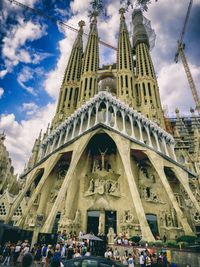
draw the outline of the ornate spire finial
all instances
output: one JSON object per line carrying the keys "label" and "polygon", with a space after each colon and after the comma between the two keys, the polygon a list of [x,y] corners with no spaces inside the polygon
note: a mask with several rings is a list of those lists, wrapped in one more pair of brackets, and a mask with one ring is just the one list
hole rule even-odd
{"label": "ornate spire finial", "polygon": [[123,8],[123,7],[119,9],[119,14],[121,15],[121,19],[124,19],[126,17],[124,15],[126,11],[125,8]]}
{"label": "ornate spire finial", "polygon": [[81,22],[80,20],[78,24],[80,28],[80,29],[78,30],[83,31],[83,27],[85,26],[85,21],[81,20]]}
{"label": "ornate spire finial", "polygon": [[91,13],[91,16],[92,22],[97,22],[97,17],[99,14],[99,12],[95,10]]}

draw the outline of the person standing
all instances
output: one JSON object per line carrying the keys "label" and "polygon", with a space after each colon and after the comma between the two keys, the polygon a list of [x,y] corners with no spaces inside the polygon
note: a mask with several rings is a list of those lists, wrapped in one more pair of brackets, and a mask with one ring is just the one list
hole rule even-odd
{"label": "person standing", "polygon": [[9,265],[10,264],[10,260],[11,252],[10,244],[7,243],[5,246],[4,250],[3,251],[4,263],[3,261],[2,265],[6,265],[4,264]]}
{"label": "person standing", "polygon": [[167,255],[165,251],[162,258],[163,267],[167,267],[168,264]]}
{"label": "person standing", "polygon": [[129,253],[128,258],[128,262],[127,260],[128,264],[128,267],[134,267],[134,260],[133,256]]}
{"label": "person standing", "polygon": [[144,252],[142,251],[139,257],[139,259],[140,267],[145,267],[145,261]]}
{"label": "person standing", "polygon": [[146,267],[150,267],[152,262],[151,261],[151,257],[149,253],[148,253],[146,257]]}
{"label": "person standing", "polygon": [[17,263],[17,260],[20,254],[21,248],[21,243],[22,242],[18,241],[15,247],[13,259],[14,267]]}
{"label": "person standing", "polygon": [[51,260],[53,256],[52,246],[50,245],[48,245],[47,253],[46,256],[45,267],[49,267]]}

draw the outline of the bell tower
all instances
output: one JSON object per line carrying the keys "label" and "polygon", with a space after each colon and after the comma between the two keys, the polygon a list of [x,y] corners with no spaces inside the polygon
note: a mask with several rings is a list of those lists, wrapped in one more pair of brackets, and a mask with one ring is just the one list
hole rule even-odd
{"label": "bell tower", "polygon": [[124,15],[125,11],[124,7],[119,10],[120,16],[120,25],[118,41],[117,56],[117,89],[117,94],[118,98],[130,105],[130,106],[135,107],[134,81],[135,79],[134,75],[134,71],[133,54],[128,32],[125,20],[125,16]]}
{"label": "bell tower", "polygon": [[79,29],[77,37],[73,45],[72,49],[66,70],[65,71],[64,77],[59,96],[56,113],[52,123],[53,128],[54,128],[67,118],[68,116],[74,112],[77,106],[78,94],[79,93],[80,81],[82,64],[83,50],[83,43],[82,39],[83,31],[83,26],[85,26],[85,22],[80,20],[79,25]]}
{"label": "bell tower", "polygon": [[144,114],[148,118],[155,122],[163,128],[165,128],[164,124],[164,120],[157,81],[155,72],[149,50],[150,48],[149,42],[149,38],[143,22],[143,16],[141,10],[134,10],[132,15],[132,19],[134,28],[133,35],[133,47],[136,57],[136,82],[135,86],[136,94],[136,104],[137,110]]}
{"label": "bell tower", "polygon": [[88,100],[96,94],[98,90],[97,81],[97,72],[99,68],[99,43],[98,45],[99,40],[97,26],[97,16],[98,14],[95,10],[92,15],[93,16],[92,21],[90,25],[90,30],[87,45],[84,54],[82,70],[79,97],[79,106],[81,106],[84,102]]}

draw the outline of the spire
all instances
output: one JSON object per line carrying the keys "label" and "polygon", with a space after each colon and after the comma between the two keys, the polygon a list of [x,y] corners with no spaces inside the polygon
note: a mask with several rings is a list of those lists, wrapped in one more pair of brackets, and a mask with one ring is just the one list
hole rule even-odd
{"label": "spire", "polygon": [[56,113],[52,123],[53,128],[54,128],[71,114],[75,109],[77,105],[77,101],[80,82],[81,70],[82,66],[83,48],[83,43],[82,39],[83,31],[83,27],[85,24],[85,22],[81,20],[78,24],[79,25],[79,29],[78,34],[72,48],[67,67],[65,71],[64,77],[59,96]]}
{"label": "spire", "polygon": [[133,12],[132,16],[133,26],[134,24],[133,41],[133,45],[134,49],[139,43],[145,43],[148,47],[149,49],[149,39],[147,33],[147,32],[143,23],[143,15],[141,10],[139,9],[135,9]]}
{"label": "spire", "polygon": [[158,85],[154,68],[152,60],[149,51],[149,40],[147,32],[144,25],[144,21],[142,11],[137,9],[133,11],[132,19],[134,27],[133,36],[133,48],[136,55],[136,73],[137,77],[135,83],[137,110],[144,114],[147,117],[152,120],[165,129],[164,116],[161,104]]}
{"label": "spire", "polygon": [[90,26],[90,30],[88,40],[85,51],[84,55],[82,71],[81,82],[80,90],[79,95],[79,105],[81,105],[84,101],[88,100],[97,93],[97,72],[99,68],[99,47],[98,42],[99,36],[98,38],[97,21],[97,16],[98,14],[95,10],[92,15],[92,20]]}
{"label": "spire", "polygon": [[118,83],[117,88],[117,93],[118,97],[129,104],[134,107],[135,106],[134,93],[134,71],[133,56],[132,49],[126,24],[124,15],[126,10],[122,7],[119,11],[120,15],[120,24],[118,41],[117,60]]}
{"label": "spire", "polygon": [[38,138],[36,138],[35,142],[32,149],[32,153],[30,158],[26,167],[27,169],[31,169],[36,164],[38,160],[39,151],[42,138],[42,130],[41,128]]}

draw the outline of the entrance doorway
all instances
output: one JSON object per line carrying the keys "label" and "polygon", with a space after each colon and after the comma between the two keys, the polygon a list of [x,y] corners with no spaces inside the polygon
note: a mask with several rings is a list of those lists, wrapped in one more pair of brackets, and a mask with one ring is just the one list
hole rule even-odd
{"label": "entrance doorway", "polygon": [[117,226],[116,217],[116,211],[105,211],[105,234],[107,234],[110,227],[112,227],[113,228],[115,233],[116,233]]}
{"label": "entrance doorway", "polygon": [[95,236],[96,235],[98,234],[99,218],[100,212],[98,211],[88,211],[87,214],[87,233],[88,233],[92,232]]}
{"label": "entrance doorway", "polygon": [[157,216],[153,214],[146,214],[146,218],[152,233],[155,238],[157,235],[159,235],[158,226],[157,220]]}

